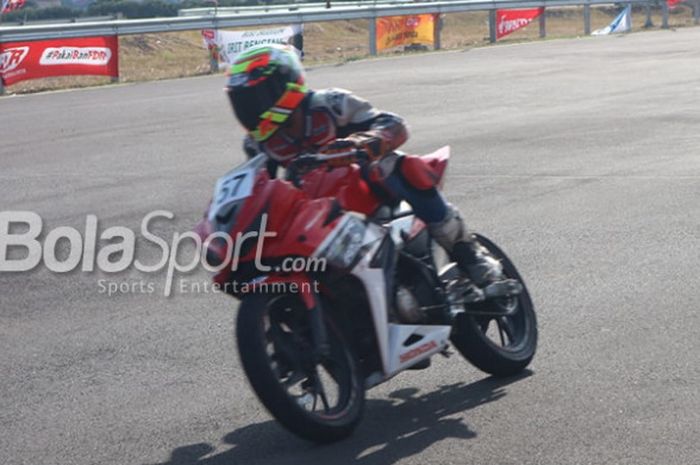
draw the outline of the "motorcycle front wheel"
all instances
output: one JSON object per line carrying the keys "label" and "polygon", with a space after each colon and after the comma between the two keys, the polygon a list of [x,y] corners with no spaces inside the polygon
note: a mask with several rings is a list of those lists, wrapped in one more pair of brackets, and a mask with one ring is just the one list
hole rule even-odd
{"label": "motorcycle front wheel", "polygon": [[[482,371],[498,377],[506,377],[518,374],[528,366],[534,357],[537,348],[538,332],[535,310],[525,283],[512,262],[501,249],[485,237],[477,235],[478,241],[497,259],[501,262],[505,276],[519,281],[523,287],[522,292],[516,296],[493,299],[470,306],[469,313],[458,314],[454,320],[451,342],[467,360]],[[502,317],[497,313],[508,313]],[[479,315],[481,310],[485,315]]]}
{"label": "motorcycle front wheel", "polygon": [[236,332],[240,359],[247,377],[257,396],[270,413],[289,431],[304,439],[321,443],[333,442],[349,436],[360,421],[364,405],[364,387],[356,357],[337,326],[326,316],[327,337],[330,348],[326,356],[314,356],[309,313],[297,295],[277,295],[253,294],[244,298],[239,309]]}

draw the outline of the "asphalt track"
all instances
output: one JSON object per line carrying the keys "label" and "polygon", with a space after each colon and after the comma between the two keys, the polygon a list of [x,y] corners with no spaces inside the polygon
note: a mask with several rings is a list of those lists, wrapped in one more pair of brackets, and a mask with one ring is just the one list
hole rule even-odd
{"label": "asphalt track", "polygon": [[[487,378],[458,357],[436,360],[430,370],[403,374],[370,392],[365,419],[352,439],[324,448],[298,440],[277,426],[257,402],[240,371],[232,335],[236,302],[222,295],[162,294],[163,275],[34,272],[0,275],[0,462],[7,465],[112,464],[305,464],[700,464],[700,406],[698,258],[700,225],[700,28],[609,37],[557,41],[361,62],[311,70],[311,85],[346,87],[406,117],[413,128],[409,151],[426,152],[448,143],[454,151],[446,194],[461,208],[472,227],[492,237],[510,253],[528,282],[539,312],[541,344],[529,376],[504,382]],[[231,120],[219,76],[1,99],[0,208],[35,211],[44,218],[44,231],[62,225],[83,228],[86,213],[98,215],[101,229],[119,224],[137,230],[144,215],[159,208],[173,211],[177,218],[160,224],[161,235],[189,229],[206,206],[214,180],[238,160],[241,132]],[[97,280],[154,282],[154,293],[103,294]],[[154,250],[143,249],[138,256],[153,261]],[[203,271],[187,279],[207,280]]]}

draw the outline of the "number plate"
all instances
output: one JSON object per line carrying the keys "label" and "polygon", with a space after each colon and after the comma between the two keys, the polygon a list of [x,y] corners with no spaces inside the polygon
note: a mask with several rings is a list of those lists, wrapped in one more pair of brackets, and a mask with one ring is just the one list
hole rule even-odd
{"label": "number plate", "polygon": [[209,219],[213,220],[221,208],[233,202],[249,197],[252,193],[256,170],[252,167],[247,169],[235,170],[228,173],[217,181],[211,206],[209,210]]}

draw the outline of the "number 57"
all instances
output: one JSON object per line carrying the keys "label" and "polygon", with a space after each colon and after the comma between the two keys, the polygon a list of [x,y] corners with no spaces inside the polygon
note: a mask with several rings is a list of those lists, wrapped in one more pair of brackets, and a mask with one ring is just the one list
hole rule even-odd
{"label": "number 57", "polygon": [[247,175],[247,173],[241,173],[225,181],[220,190],[220,196],[217,202],[221,202],[230,197],[234,197],[237,193],[243,181]]}

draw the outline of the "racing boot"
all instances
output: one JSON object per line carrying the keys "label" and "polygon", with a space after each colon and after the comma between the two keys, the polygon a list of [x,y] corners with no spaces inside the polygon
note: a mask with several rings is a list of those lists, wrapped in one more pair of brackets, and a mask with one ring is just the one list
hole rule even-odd
{"label": "racing boot", "polygon": [[438,244],[446,250],[450,257],[474,284],[481,288],[485,288],[491,284],[505,279],[501,263],[495,258],[478,242],[473,234],[468,233],[459,212],[450,204],[444,221],[428,224],[431,235]]}

